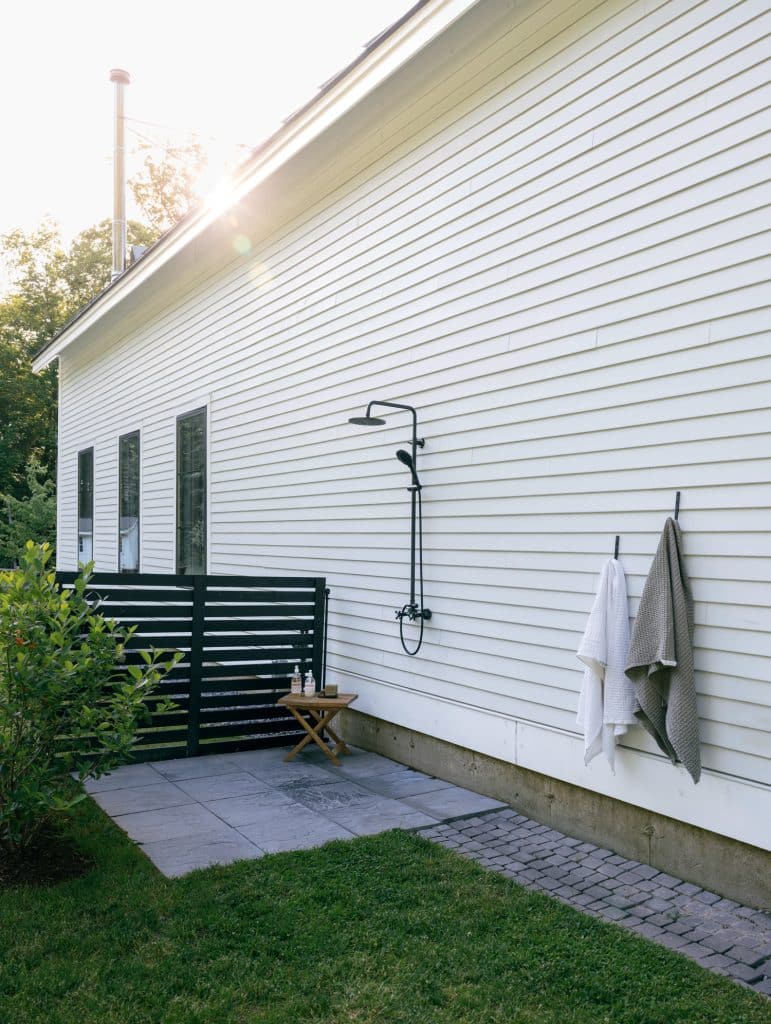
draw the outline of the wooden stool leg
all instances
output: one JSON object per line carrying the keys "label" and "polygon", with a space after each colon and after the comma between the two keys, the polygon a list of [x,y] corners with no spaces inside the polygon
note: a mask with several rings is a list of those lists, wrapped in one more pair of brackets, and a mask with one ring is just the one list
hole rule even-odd
{"label": "wooden stool leg", "polygon": [[350,750],[347,746],[344,740],[343,741],[328,724],[326,728],[330,736],[336,744],[334,749],[336,754],[339,753],[343,753],[350,754]]}
{"label": "wooden stool leg", "polygon": [[293,707],[288,706],[291,713],[301,726],[305,729],[308,734],[283,758],[286,763],[290,761],[312,740],[312,731],[309,727],[308,723],[304,717]]}

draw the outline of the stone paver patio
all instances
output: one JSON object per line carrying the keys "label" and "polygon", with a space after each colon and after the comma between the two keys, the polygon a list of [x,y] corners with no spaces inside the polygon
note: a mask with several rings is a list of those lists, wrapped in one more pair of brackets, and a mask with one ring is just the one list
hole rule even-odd
{"label": "stone paver patio", "polygon": [[265,854],[313,847],[334,839],[349,839],[397,828],[413,829],[437,824],[445,820],[505,807],[502,803],[407,768],[380,755],[355,749],[338,769],[319,752],[309,751],[291,763],[284,762],[285,749],[273,749],[126,766],[85,786],[93,798],[142,849],[163,874],[174,877],[202,867],[261,857]]}
{"label": "stone paver patio", "polygon": [[347,839],[397,828],[410,829],[532,889],[544,891],[588,914],[609,920],[685,955],[706,967],[771,997],[771,914],[746,907],[646,865],[568,836],[519,814],[505,804],[411,769],[374,753],[354,749],[338,769],[318,751],[308,751],[287,765],[282,748],[127,766],[85,786],[94,799],[143,850],[164,875],[174,877],[198,868],[260,857],[268,853],[309,848],[334,839]]}

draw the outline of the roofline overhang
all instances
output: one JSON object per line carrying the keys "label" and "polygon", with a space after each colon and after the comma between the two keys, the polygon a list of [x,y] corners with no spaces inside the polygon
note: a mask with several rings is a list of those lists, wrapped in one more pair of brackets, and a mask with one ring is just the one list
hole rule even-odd
{"label": "roofline overhang", "polygon": [[32,366],[35,371],[42,370],[109,313],[144,286],[157,271],[170,263],[223,215],[352,109],[481,0],[420,0],[396,22],[373,39],[355,60],[325,84],[313,98],[285,121],[281,128],[261,144],[227,184],[227,190],[218,201],[206,201],[193,209],[165,234],[134,264],[82,309],[35,355]]}

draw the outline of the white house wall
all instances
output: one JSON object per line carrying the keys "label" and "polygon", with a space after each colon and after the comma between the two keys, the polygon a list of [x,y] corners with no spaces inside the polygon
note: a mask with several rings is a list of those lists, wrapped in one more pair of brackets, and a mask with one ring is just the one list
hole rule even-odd
{"label": "white house wall", "polygon": [[[142,430],[141,569],[174,569],[175,417],[204,404],[209,410],[209,571],[325,575],[331,587],[329,674],[360,695],[359,710],[763,847],[771,847],[771,337],[769,330],[769,8],[765,0],[518,3],[502,25],[503,3],[481,3],[491,25],[471,50],[434,47],[429,77],[408,103],[382,96],[382,119],[354,139],[307,187],[313,203],[204,281],[181,283],[165,314],[124,338],[65,352],[61,359],[59,565],[75,567],[77,451],[95,447],[95,559],[100,570],[117,565],[117,451],[119,434]],[[575,654],[602,566],[618,533],[634,615],[658,537],[677,490],[696,607],[695,647],[704,775],[698,787],[662,757],[639,727],[630,732],[614,776],[599,762],[585,769],[575,719],[581,674]],[[406,600],[409,563],[407,474],[393,454],[408,438],[408,417],[394,415],[380,431],[347,425],[375,397],[415,404],[427,445],[418,457],[424,489],[425,602],[434,613],[418,658],[402,654],[393,611]],[[326,196],[322,184],[335,172],[339,187]]]}

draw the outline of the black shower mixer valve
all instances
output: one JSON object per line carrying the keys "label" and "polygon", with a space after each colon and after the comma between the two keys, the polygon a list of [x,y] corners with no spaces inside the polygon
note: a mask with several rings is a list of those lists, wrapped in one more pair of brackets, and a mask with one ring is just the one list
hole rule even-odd
{"label": "black shower mixer valve", "polygon": [[430,620],[432,616],[430,609],[422,609],[415,603],[410,603],[395,611],[395,619],[400,620],[407,618],[411,621],[415,621],[417,619]]}

